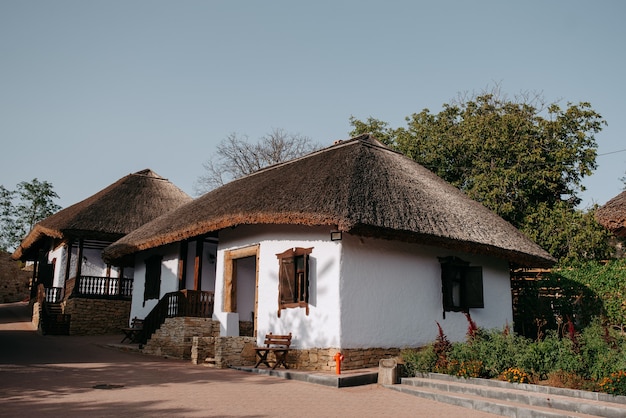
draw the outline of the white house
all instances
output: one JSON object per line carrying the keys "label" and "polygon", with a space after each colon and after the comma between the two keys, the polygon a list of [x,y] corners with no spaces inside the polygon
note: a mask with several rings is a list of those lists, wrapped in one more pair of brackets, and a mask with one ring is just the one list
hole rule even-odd
{"label": "white house", "polygon": [[[464,339],[467,328],[466,312],[480,327],[493,328],[512,323],[510,265],[545,266],[555,262],[551,256],[507,222],[415,162],[391,150],[367,134],[344,141],[301,158],[266,168],[223,186],[130,233],[104,250],[104,258],[116,264],[134,255],[135,291],[131,315],[143,317],[156,301],[145,300],[141,282],[154,282],[148,269],[158,270],[161,282],[159,297],[172,290],[185,288],[215,292],[214,318],[220,322],[221,336],[238,336],[241,323],[249,323],[259,345],[267,333],[293,333],[292,348],[307,353],[337,350],[365,353],[366,361],[353,362],[354,367],[378,363],[374,353],[420,346],[435,339],[438,321],[451,341]],[[159,268],[149,267],[152,260],[157,260]]]}

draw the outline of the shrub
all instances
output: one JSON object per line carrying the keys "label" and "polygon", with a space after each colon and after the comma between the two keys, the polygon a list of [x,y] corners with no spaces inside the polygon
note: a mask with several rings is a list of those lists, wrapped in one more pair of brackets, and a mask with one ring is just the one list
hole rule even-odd
{"label": "shrub", "polygon": [[575,351],[573,342],[569,339],[561,338],[553,331],[548,331],[546,337],[542,340],[528,345],[522,355],[518,366],[535,374],[541,379],[545,379],[549,373],[559,370],[567,372],[578,373],[580,368],[582,367],[580,357]]}
{"label": "shrub", "polygon": [[614,372],[626,369],[626,345],[623,340],[623,336],[612,332],[608,328],[601,325],[600,321],[596,320],[580,334],[580,348],[581,362],[586,367],[580,372],[586,377],[592,379],[599,379],[607,376]]}
{"label": "shrub", "polygon": [[406,368],[410,375],[420,372],[439,372],[467,378],[474,377],[499,378],[510,382],[527,383],[533,380],[542,380],[552,386],[589,390],[599,390],[609,393],[626,395],[626,335],[604,326],[597,320],[581,332],[576,333],[571,324],[566,328],[563,336],[555,331],[549,331],[543,340],[535,342],[508,331],[473,329],[471,338],[464,342],[450,343],[438,322],[439,333],[436,340],[431,344],[419,350],[412,350],[403,352]]}
{"label": "shrub", "polygon": [[426,373],[434,371],[437,360],[437,356],[435,352],[434,344],[429,345],[417,350],[406,350],[402,352],[402,357],[405,363],[406,371],[409,376],[414,376],[418,373]]}
{"label": "shrub", "polygon": [[499,330],[481,330],[470,343],[466,344],[458,343],[454,344],[449,356],[450,359],[456,360],[461,364],[465,362],[480,361],[482,364],[481,376],[490,378],[497,377],[500,373],[509,368],[517,366],[520,362],[521,354],[525,351],[529,341],[526,339],[509,332],[503,332]]}

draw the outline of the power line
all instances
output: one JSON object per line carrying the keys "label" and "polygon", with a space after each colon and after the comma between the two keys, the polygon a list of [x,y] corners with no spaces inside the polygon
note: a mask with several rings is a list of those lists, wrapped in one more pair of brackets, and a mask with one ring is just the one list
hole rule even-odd
{"label": "power line", "polygon": [[597,157],[602,156],[609,155],[624,152],[626,152],[626,149],[621,149],[623,150],[618,150],[604,153],[596,155],[599,156]]}

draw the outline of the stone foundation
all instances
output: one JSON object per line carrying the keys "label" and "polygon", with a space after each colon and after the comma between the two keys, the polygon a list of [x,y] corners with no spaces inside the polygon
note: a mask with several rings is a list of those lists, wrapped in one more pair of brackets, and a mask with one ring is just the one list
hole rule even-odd
{"label": "stone foundation", "polygon": [[215,362],[217,367],[222,367],[254,365],[256,356],[254,348],[256,345],[256,338],[252,337],[219,337],[216,339],[215,354]]}
{"label": "stone foundation", "polygon": [[114,300],[83,298],[69,298],[64,303],[63,313],[71,315],[70,330],[70,335],[90,335],[121,334],[121,328],[127,327],[129,321],[131,302],[123,300]]}
{"label": "stone foundation", "polygon": [[321,371],[334,371],[336,366],[334,357],[337,352],[341,352],[344,357],[341,368],[344,370],[353,370],[367,368],[378,367],[380,359],[390,358],[394,358],[400,355],[401,349],[397,348],[387,348],[347,349],[328,348],[324,349],[316,349],[290,350],[286,360],[289,367],[300,370]]}
{"label": "stone foundation", "polygon": [[[150,338],[141,352],[148,354],[183,359],[190,359],[193,364],[210,364],[218,368],[226,368],[234,366],[253,366],[256,362],[256,338],[243,336],[235,337],[220,337],[220,322],[205,318],[181,317],[183,318],[168,318],[158,331]],[[287,363],[290,368],[298,370],[323,371],[335,371],[335,354],[340,351],[343,355],[342,370],[351,370],[378,367],[381,359],[397,358],[402,350],[397,348],[340,349],[333,348],[323,349],[290,349],[287,358]],[[273,354],[269,353],[269,360],[274,361]]]}
{"label": "stone foundation", "polygon": [[[368,349],[309,349],[303,350],[293,349],[288,352],[287,363],[290,368],[298,370],[323,371],[334,371],[336,366],[334,358],[335,354],[340,351],[345,356],[342,365],[342,370],[351,370],[378,367],[381,359],[398,358],[402,349],[392,348],[370,348]],[[207,363],[219,368],[225,368],[233,366],[253,366],[256,362],[255,348],[257,339],[250,337],[192,337],[191,360],[193,364],[203,364]],[[268,357],[271,363],[276,360],[271,352]]]}
{"label": "stone foundation", "polygon": [[193,364],[210,364],[218,368],[226,368],[234,366],[251,366],[255,364],[255,353],[254,349],[256,342],[255,337],[193,337],[192,342],[191,360]]}
{"label": "stone foundation", "polygon": [[166,319],[164,324],[152,335],[145,346],[143,347],[142,352],[146,354],[182,359],[192,359],[192,353],[193,337],[214,337],[219,335],[220,327],[220,323],[209,318],[179,317]]}

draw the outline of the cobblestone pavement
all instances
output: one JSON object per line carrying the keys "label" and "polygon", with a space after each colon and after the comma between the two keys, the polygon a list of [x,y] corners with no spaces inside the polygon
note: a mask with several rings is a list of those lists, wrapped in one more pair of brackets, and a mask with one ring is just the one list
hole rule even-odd
{"label": "cobblestone pavement", "polygon": [[105,344],[119,342],[121,335],[91,337],[43,336],[36,333],[26,317],[28,304],[0,304],[0,416],[15,417],[27,416],[50,417],[271,417],[455,417],[474,418],[495,416],[490,414],[418,398],[374,385],[340,389],[232,370],[222,370],[193,365],[189,362],[149,356],[106,348]]}

